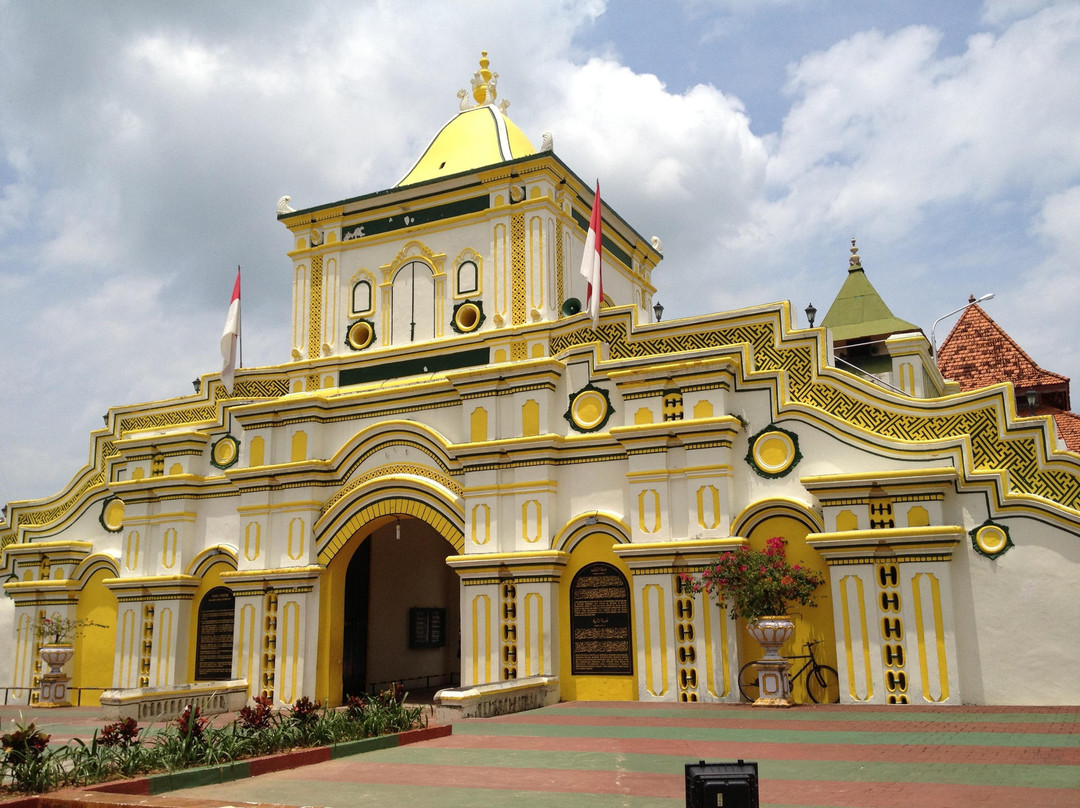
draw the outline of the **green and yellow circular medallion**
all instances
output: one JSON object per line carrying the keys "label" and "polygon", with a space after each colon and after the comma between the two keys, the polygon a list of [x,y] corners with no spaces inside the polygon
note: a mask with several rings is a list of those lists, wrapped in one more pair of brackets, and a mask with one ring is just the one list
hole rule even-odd
{"label": "green and yellow circular medallion", "polygon": [[214,466],[220,469],[225,469],[235,464],[238,458],[239,445],[239,441],[230,435],[226,435],[214,443],[211,450],[211,461]]}
{"label": "green and yellow circular medallion", "polygon": [[565,416],[573,428],[580,432],[592,432],[601,429],[609,419],[613,411],[607,391],[590,384],[570,396],[570,404]]}
{"label": "green and yellow circular medallion", "polygon": [[360,320],[349,326],[346,335],[346,341],[350,348],[358,351],[366,348],[371,345],[375,338],[375,332],[374,327],[368,320]]}
{"label": "green and yellow circular medallion", "polygon": [[753,466],[760,476],[774,478],[785,476],[801,459],[798,443],[798,436],[792,432],[770,425],[749,439],[749,448],[746,461]]}
{"label": "green and yellow circular medallion", "polygon": [[118,532],[122,530],[126,507],[124,501],[117,497],[113,496],[105,500],[103,504],[99,520],[103,527],[110,532]]}
{"label": "green and yellow circular medallion", "polygon": [[988,520],[983,524],[969,531],[974,549],[981,554],[991,559],[996,558],[1006,552],[1013,544],[1010,537],[1008,527]]}

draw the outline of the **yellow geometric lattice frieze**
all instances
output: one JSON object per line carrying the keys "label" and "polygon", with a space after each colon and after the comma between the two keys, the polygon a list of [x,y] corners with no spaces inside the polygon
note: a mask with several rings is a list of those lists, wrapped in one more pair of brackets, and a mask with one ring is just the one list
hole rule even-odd
{"label": "yellow geometric lattice frieze", "polygon": [[921,408],[917,400],[898,406],[884,400],[869,401],[856,397],[848,385],[829,376],[815,376],[816,345],[808,340],[780,342],[779,323],[774,320],[733,324],[708,330],[643,338],[631,338],[629,319],[604,323],[595,331],[588,327],[553,336],[550,351],[555,356],[573,347],[597,341],[597,334],[608,346],[611,359],[636,358],[710,349],[726,348],[737,354],[746,345],[751,359],[747,374],[781,372],[777,384],[778,408],[781,412],[792,403],[812,408],[872,435],[905,442],[935,442],[963,438],[971,470],[1008,471],[1000,480],[1006,492],[1039,496],[1080,511],[1080,469],[1040,467],[1038,443],[1043,439],[1034,428],[1003,435],[998,424],[1005,422],[1004,399],[996,392],[987,394],[982,402],[958,402],[948,410]]}

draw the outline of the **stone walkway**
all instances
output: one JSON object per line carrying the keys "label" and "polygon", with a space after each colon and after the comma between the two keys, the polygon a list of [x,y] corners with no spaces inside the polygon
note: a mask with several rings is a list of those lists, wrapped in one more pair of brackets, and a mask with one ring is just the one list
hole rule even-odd
{"label": "stone walkway", "polygon": [[[685,763],[751,760],[759,762],[761,805],[771,808],[957,808],[1080,806],[1080,707],[1051,708],[803,706],[790,710],[759,710],[748,706],[575,702],[493,719],[476,719],[455,723],[451,736],[391,749],[385,749],[228,783],[179,790],[151,799],[157,805],[198,808],[253,802],[292,806],[403,806],[551,808],[576,807],[674,808],[685,805]],[[61,741],[65,734],[84,736],[93,708],[35,713],[34,720]]]}
{"label": "stone walkway", "polygon": [[1080,805],[1080,708],[961,708],[809,706],[788,710],[759,710],[748,706],[633,703],[567,703],[516,715],[455,723],[452,736],[223,785],[174,792],[175,797],[349,808],[356,806],[513,806],[517,808],[606,807],[669,808],[685,805],[685,763],[744,760],[759,762],[761,806],[872,808],[1051,807]]}

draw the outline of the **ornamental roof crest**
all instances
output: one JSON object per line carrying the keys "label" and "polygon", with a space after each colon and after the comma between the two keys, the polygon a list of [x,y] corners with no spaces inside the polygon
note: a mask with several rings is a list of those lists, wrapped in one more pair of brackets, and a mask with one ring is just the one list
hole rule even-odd
{"label": "ornamental roof crest", "polygon": [[[496,88],[498,75],[489,69],[490,62],[487,57],[487,52],[483,51],[479,61],[480,69],[474,72],[471,82],[471,101],[469,92],[463,89],[458,91],[457,96],[460,101],[460,112],[487,105],[493,105],[497,96]],[[497,106],[504,115],[509,105],[509,100],[504,100]]]}

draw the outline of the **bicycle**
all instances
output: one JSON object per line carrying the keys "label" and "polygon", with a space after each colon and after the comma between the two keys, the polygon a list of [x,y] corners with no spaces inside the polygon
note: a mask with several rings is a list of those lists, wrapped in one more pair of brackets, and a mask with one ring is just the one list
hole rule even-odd
{"label": "bicycle", "polygon": [[[797,672],[788,675],[789,687],[805,672],[805,686],[810,699],[816,704],[839,703],[839,679],[838,672],[830,666],[819,663],[815,658],[813,647],[821,641],[807,641],[804,645],[809,653],[786,657],[790,660],[803,659],[807,660]],[[759,684],[755,662],[750,662],[741,667],[739,673],[738,684],[740,692],[745,699],[752,702],[759,697]]]}

